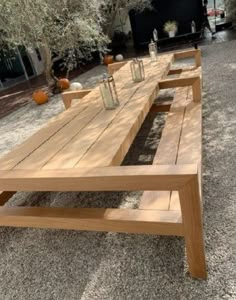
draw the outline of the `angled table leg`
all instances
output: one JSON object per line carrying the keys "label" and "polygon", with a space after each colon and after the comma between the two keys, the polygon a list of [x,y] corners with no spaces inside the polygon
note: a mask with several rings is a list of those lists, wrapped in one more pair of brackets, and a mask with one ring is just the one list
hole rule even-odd
{"label": "angled table leg", "polygon": [[205,279],[207,277],[205,256],[204,243],[203,233],[202,218],[202,212],[198,180],[198,176],[196,174],[183,188],[179,190],[179,194],[182,213],[182,218],[184,230],[184,234],[186,246],[187,258],[189,266],[189,270],[192,277]]}

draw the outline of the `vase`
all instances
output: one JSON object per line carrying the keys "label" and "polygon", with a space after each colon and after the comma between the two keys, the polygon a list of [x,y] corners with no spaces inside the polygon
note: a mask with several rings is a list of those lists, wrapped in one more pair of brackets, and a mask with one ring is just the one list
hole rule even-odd
{"label": "vase", "polygon": [[113,56],[111,55],[105,55],[103,62],[105,65],[112,64],[113,62]]}
{"label": "vase", "polygon": [[175,31],[170,31],[169,33],[168,31],[169,37],[170,38],[176,37],[175,36]]}

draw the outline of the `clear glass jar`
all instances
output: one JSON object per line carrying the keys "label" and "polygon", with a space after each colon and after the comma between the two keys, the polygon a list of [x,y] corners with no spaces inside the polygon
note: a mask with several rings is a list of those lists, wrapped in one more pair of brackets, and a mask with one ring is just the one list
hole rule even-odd
{"label": "clear glass jar", "polygon": [[140,82],[144,80],[145,79],[145,75],[143,61],[136,58],[137,59],[133,59],[133,60],[130,64],[131,72],[133,81],[136,82]]}
{"label": "clear glass jar", "polygon": [[104,105],[105,109],[109,110],[114,109],[118,106],[119,106],[119,101],[117,93],[116,87],[113,76],[107,76],[107,74],[104,74],[104,78],[100,81],[100,90]]}
{"label": "clear glass jar", "polygon": [[152,39],[151,42],[149,44],[149,51],[150,57],[152,62],[156,62],[157,60],[157,46],[155,42],[154,43]]}

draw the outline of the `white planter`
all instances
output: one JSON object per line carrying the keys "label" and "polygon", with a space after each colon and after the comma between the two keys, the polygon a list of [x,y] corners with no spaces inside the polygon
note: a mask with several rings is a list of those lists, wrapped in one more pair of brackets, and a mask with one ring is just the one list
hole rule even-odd
{"label": "white planter", "polygon": [[169,33],[168,31],[169,37],[170,38],[176,37],[175,36],[175,31],[170,31]]}

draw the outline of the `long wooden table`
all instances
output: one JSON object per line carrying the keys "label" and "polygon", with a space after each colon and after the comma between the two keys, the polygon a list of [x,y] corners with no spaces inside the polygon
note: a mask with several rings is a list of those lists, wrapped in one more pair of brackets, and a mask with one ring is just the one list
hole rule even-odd
{"label": "long wooden table", "polygon": [[[176,54],[167,54],[158,57],[157,62],[151,63],[149,58],[144,59],[146,80],[139,83],[132,83],[129,62],[114,74],[120,101],[120,106],[114,110],[105,111],[100,94],[99,87],[96,88],[77,103],[50,122],[45,127],[0,160],[0,192],[0,205],[4,205],[15,191],[133,191],[137,190],[148,191],[179,191],[180,201],[187,204],[188,196],[199,203],[198,168],[197,164],[173,165],[129,166],[120,166],[124,158],[158,94],[160,85],[164,88],[170,85],[169,81],[163,81],[169,72]],[[185,236],[184,225],[182,221],[181,211],[165,211],[146,209],[109,209],[14,207],[1,206],[0,211],[0,226],[33,227],[105,231],[167,235]],[[199,98],[198,82],[195,77],[180,81],[182,86],[193,85],[193,97]],[[197,277],[206,277],[206,271],[192,268],[191,275]],[[194,229],[194,224],[189,220],[189,226]]]}

